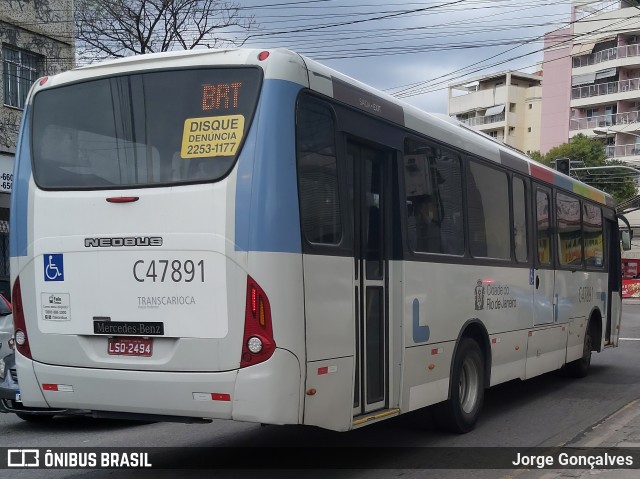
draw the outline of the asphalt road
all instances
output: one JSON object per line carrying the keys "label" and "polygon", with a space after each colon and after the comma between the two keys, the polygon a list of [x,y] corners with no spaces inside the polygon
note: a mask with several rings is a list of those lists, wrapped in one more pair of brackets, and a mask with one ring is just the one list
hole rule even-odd
{"label": "asphalt road", "polygon": [[[421,456],[430,447],[461,447],[486,446],[548,447],[569,445],[613,413],[640,396],[640,304],[624,303],[620,346],[593,356],[591,374],[582,380],[569,379],[558,373],[551,373],[523,382],[515,381],[487,390],[483,414],[476,428],[466,435],[450,435],[436,431],[427,412],[418,411],[347,433],[337,433],[318,429],[293,426],[267,426],[219,421],[208,424],[143,423],[83,418],[57,418],[45,424],[29,424],[12,415],[0,415],[0,447],[173,447],[163,455],[162,466],[176,470],[0,470],[1,478],[73,478],[213,477],[269,477],[286,478],[313,477],[352,478],[427,477],[431,479],[468,477],[472,474],[474,479],[515,477],[519,471],[499,470],[436,470],[412,469],[412,465],[424,463]],[[253,457],[247,446],[273,447],[284,465],[290,456],[296,458],[296,447],[305,446],[305,453],[318,450],[316,469],[252,471],[240,470],[179,470],[196,462],[215,469],[216,459],[210,448],[216,446],[245,448],[248,452],[240,461],[240,467],[259,467],[260,457]],[[327,459],[323,447],[342,446],[341,453],[363,456],[361,469],[322,471]],[[390,465],[375,447],[412,447]]]}

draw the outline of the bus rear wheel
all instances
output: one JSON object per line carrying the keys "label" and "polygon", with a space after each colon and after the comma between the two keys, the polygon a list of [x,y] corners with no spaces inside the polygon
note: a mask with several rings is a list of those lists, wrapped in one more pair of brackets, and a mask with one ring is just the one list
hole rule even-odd
{"label": "bus rear wheel", "polygon": [[480,347],[476,341],[470,338],[463,338],[455,356],[451,379],[450,396],[448,400],[433,407],[433,418],[437,427],[442,430],[455,433],[466,433],[473,429],[481,411],[484,397],[484,356]]}
{"label": "bus rear wheel", "polygon": [[590,328],[590,322],[587,326],[585,333],[583,347],[583,356],[579,359],[566,364],[566,373],[571,377],[578,378],[582,378],[588,375],[590,367],[593,345],[593,341],[592,332]]}

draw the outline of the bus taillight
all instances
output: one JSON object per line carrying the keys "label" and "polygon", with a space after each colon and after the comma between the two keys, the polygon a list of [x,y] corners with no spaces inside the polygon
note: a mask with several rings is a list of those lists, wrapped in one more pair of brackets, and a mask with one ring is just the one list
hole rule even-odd
{"label": "bus taillight", "polygon": [[241,367],[245,367],[262,362],[269,358],[273,354],[276,345],[273,336],[270,305],[267,296],[260,286],[249,275],[247,278],[247,300],[245,318],[245,322],[241,360]]}
{"label": "bus taillight", "polygon": [[18,276],[14,284],[12,292],[12,301],[15,338],[15,347],[22,355],[29,359],[32,359],[32,354],[30,348],[27,332],[25,319],[21,294],[20,280]]}

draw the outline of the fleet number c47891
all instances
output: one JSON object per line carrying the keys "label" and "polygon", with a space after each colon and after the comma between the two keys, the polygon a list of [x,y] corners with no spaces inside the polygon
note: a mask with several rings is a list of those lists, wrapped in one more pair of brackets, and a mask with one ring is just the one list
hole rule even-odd
{"label": "fleet number c47891", "polygon": [[153,282],[173,282],[177,283],[182,282],[205,282],[205,269],[203,260],[196,261],[192,260],[162,260],[152,260],[150,261],[138,260],[134,263],[132,271],[135,281],[142,282],[148,281]]}

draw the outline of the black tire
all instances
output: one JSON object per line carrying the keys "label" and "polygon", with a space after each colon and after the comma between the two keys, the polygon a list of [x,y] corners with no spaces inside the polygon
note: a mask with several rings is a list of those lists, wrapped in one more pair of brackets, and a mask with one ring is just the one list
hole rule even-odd
{"label": "black tire", "polygon": [[481,411],[484,398],[484,380],[485,374],[483,353],[477,342],[470,338],[463,338],[456,353],[452,373],[449,400],[436,405],[432,408],[434,421],[437,427],[443,431],[457,433],[465,433],[473,430]]}
{"label": "black tire", "polygon": [[576,378],[582,378],[588,375],[590,367],[593,344],[592,334],[589,322],[585,333],[583,345],[583,355],[580,359],[567,363],[565,369],[568,376]]}
{"label": "black tire", "polygon": [[15,413],[19,418],[25,421],[33,423],[43,423],[47,422],[53,418],[53,415],[49,414],[33,414],[19,413]]}

